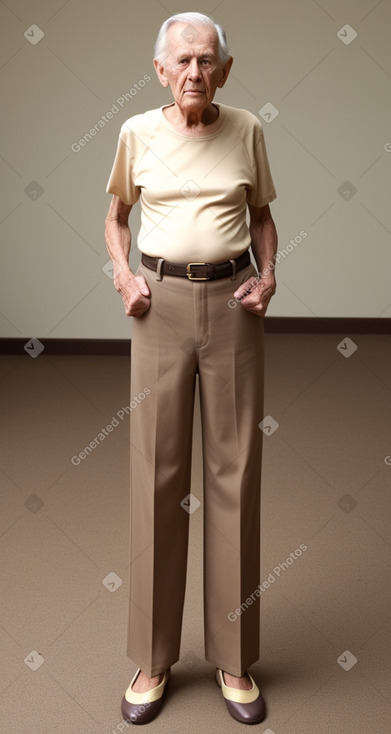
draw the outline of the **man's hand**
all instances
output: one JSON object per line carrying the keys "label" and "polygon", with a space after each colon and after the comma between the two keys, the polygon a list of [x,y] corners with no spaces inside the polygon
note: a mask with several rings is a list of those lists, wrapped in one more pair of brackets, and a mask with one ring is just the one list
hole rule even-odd
{"label": "man's hand", "polygon": [[252,277],[246,281],[235,291],[234,296],[241,304],[248,311],[262,317],[264,316],[271,298],[274,294],[276,290],[276,282],[273,274],[270,274],[260,279]]}
{"label": "man's hand", "polygon": [[121,272],[114,277],[114,285],[117,291],[121,294],[124,304],[126,315],[131,316],[138,317],[145,313],[149,308],[151,303],[150,291],[145,279],[142,275],[135,276],[129,272],[125,274]]}
{"label": "man's hand", "polygon": [[142,275],[135,276],[129,268],[129,256],[131,244],[131,233],[128,224],[128,220],[132,205],[122,202],[118,196],[114,195],[105,222],[105,235],[108,252],[113,264],[114,280],[114,286],[121,295],[124,303],[125,311],[128,316],[139,317],[150,308],[150,291],[145,279]]}
{"label": "man's hand", "polygon": [[262,275],[261,279],[252,277],[236,290],[234,295],[241,303],[244,308],[257,315],[264,316],[271,298],[276,290],[276,282],[274,273],[278,239],[275,225],[268,204],[261,207],[257,207],[249,204],[250,222],[249,229],[251,236],[251,248],[259,271]]}

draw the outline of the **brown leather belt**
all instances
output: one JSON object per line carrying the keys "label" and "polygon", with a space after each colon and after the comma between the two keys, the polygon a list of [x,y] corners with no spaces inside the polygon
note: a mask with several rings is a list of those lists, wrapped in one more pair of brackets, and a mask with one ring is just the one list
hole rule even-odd
{"label": "brown leather belt", "polygon": [[201,281],[218,279],[234,275],[245,267],[251,263],[249,251],[248,250],[237,258],[220,263],[190,262],[186,264],[177,264],[169,262],[161,258],[151,257],[143,253],[141,261],[146,267],[157,272],[160,279],[163,274],[173,276],[186,277],[190,280],[195,281]]}

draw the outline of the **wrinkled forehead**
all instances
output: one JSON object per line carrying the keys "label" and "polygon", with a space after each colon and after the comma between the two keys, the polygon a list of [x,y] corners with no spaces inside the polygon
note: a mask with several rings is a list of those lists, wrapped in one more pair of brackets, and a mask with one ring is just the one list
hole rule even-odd
{"label": "wrinkled forehead", "polygon": [[178,22],[170,26],[167,31],[168,55],[174,57],[184,55],[184,54],[197,55],[208,52],[213,54],[217,59],[218,55],[218,38],[217,33],[214,28],[202,25],[191,25]]}

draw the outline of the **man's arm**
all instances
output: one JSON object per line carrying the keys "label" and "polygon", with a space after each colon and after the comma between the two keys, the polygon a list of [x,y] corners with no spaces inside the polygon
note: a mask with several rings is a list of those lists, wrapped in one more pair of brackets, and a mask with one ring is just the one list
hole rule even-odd
{"label": "man's arm", "polygon": [[239,300],[244,308],[259,316],[264,316],[271,298],[276,290],[276,282],[274,271],[278,240],[276,228],[271,214],[269,204],[259,208],[249,204],[250,222],[249,228],[252,242],[251,247],[261,278],[260,280],[253,277],[248,280],[234,292],[234,297]]}
{"label": "man's arm", "polygon": [[114,195],[111,202],[105,222],[105,239],[109,255],[113,263],[114,279],[114,286],[121,295],[124,303],[125,311],[128,316],[141,316],[150,307],[150,292],[143,275],[135,276],[129,268],[129,256],[131,244],[131,233],[128,223],[128,219],[132,206],[124,203],[118,196]]}

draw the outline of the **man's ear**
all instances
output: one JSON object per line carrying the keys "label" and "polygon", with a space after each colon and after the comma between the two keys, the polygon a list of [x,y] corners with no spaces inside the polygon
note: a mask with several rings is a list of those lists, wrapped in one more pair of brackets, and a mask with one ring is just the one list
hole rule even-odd
{"label": "man's ear", "polygon": [[229,57],[227,61],[224,65],[221,70],[221,76],[220,80],[217,85],[220,89],[221,88],[223,87],[228,77],[233,61],[233,57]]}
{"label": "man's ear", "polygon": [[156,72],[160,82],[164,88],[169,87],[169,83],[165,73],[165,69],[163,65],[159,63],[158,59],[154,59],[153,62],[155,69]]}

